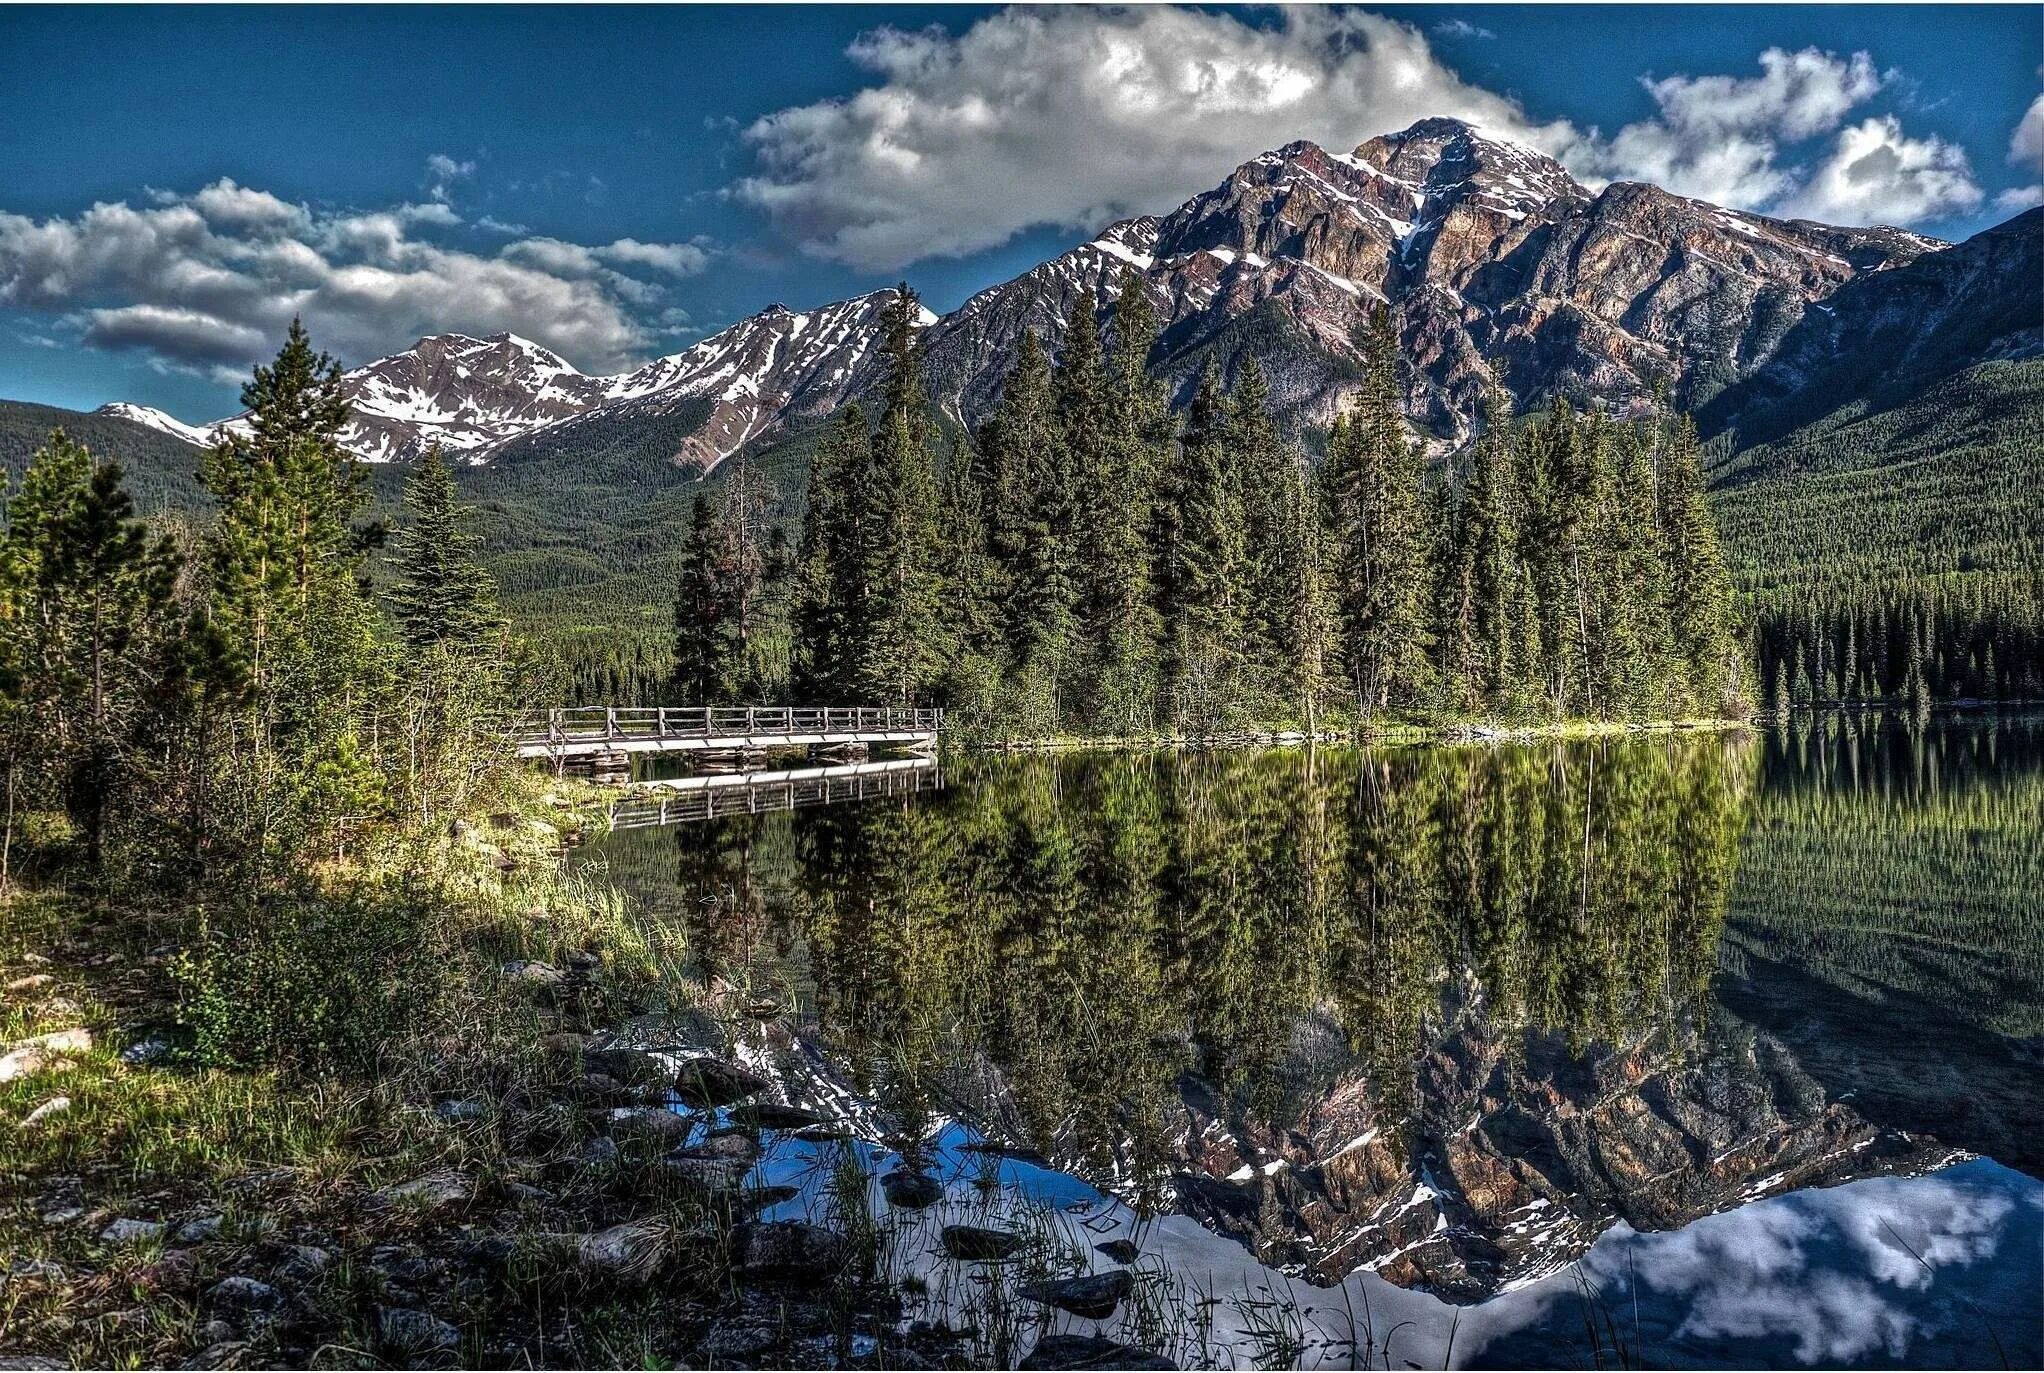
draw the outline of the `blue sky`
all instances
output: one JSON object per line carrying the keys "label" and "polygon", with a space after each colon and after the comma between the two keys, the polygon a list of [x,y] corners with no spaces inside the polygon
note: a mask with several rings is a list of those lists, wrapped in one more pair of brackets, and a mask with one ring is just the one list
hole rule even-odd
{"label": "blue sky", "polygon": [[1744,208],[1847,222],[1900,222],[1944,238],[1964,237],[2044,195],[2044,36],[2035,7],[1832,7],[1391,7],[1350,10],[900,8],[10,7],[0,11],[0,168],[0,396],[79,407],[132,398],[199,421],[232,411],[237,377],[296,312],[350,364],[439,329],[513,330],[553,346],[584,371],[610,371],[662,354],[778,300],[801,308],[907,278],[941,311],[1127,214],[1166,211],[1260,151],[1301,136],[1344,148],[1430,113],[1456,114],[1556,155],[1588,183],[1634,177]]}

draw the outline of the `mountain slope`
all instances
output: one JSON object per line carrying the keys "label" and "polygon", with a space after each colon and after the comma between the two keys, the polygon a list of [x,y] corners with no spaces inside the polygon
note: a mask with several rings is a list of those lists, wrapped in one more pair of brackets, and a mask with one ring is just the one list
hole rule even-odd
{"label": "mountain slope", "polygon": [[122,463],[126,485],[139,511],[149,513],[164,508],[188,510],[202,507],[210,501],[196,480],[199,448],[148,423],[113,412],[107,406],[96,412],[83,412],[19,401],[0,400],[0,465],[12,483],[26,466],[30,456],[47,441],[52,430],[61,427],[70,438],[87,446],[95,455]]}
{"label": "mountain slope", "polygon": [[[1487,137],[1461,121],[1434,118],[1339,153],[1303,141],[1261,154],[1165,217],[1129,220],[926,323],[931,391],[952,418],[970,425],[986,415],[1026,331],[1056,346],[1078,308],[1105,313],[1126,272],[1137,272],[1165,328],[1151,364],[1183,393],[1209,358],[1232,370],[1247,355],[1261,360],[1287,425],[1307,437],[1330,422],[1354,382],[1357,327],[1380,305],[1395,311],[1411,361],[1407,402],[1416,421],[1445,441],[1463,437],[1487,386],[1503,386],[1524,407],[1556,394],[1623,407],[1666,381],[1684,404],[1699,403],[1753,371],[1817,302],[1852,280],[1904,263],[1940,245],[1898,230],[1837,228],[1738,213],[1631,182],[1591,193],[1549,157]],[[572,449],[591,431],[612,437],[641,424],[662,438],[638,445],[663,460],[707,469],[735,452],[773,441],[872,386],[882,292],[798,313],[778,305],[621,377],[586,377],[548,351],[515,336],[436,335],[346,376],[357,417],[345,441],[370,461],[406,459],[433,441],[481,463],[521,451]],[[131,416],[173,432],[192,428],[136,408]],[[682,410],[701,417],[686,434],[673,421]]]}
{"label": "mountain slope", "polygon": [[1714,501],[1741,584],[1751,590],[2033,570],[2044,565],[2044,210],[2034,210],[1958,245],[1845,286],[1808,314],[1759,369],[1703,407],[1698,423],[1725,456],[1713,474]]}

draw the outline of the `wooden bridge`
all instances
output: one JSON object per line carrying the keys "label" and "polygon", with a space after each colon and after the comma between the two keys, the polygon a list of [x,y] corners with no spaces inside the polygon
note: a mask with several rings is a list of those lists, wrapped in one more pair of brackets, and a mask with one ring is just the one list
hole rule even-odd
{"label": "wooden bridge", "polygon": [[522,721],[515,746],[519,757],[558,761],[578,757],[683,751],[761,751],[769,749],[843,745],[900,744],[922,749],[933,748],[944,723],[941,708],[837,707],[595,707],[557,708],[531,714]]}
{"label": "wooden bridge", "polygon": [[661,826],[709,820],[730,815],[764,813],[942,789],[943,780],[935,758],[915,757],[828,766],[695,776],[637,784],[632,795],[612,807],[610,818],[613,829]]}

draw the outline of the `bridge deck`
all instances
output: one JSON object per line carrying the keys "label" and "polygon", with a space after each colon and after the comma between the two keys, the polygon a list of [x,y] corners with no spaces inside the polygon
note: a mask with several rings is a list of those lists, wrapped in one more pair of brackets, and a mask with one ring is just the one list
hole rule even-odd
{"label": "bridge deck", "polygon": [[617,829],[668,825],[716,818],[724,815],[769,812],[941,789],[944,783],[935,759],[926,757],[736,774],[692,777],[637,784],[631,796],[611,807],[611,825]]}
{"label": "bridge deck", "polygon": [[515,748],[519,757],[557,759],[596,754],[759,749],[846,744],[900,743],[915,745],[933,745],[942,727],[943,710],[872,707],[571,707],[538,712],[522,720]]}

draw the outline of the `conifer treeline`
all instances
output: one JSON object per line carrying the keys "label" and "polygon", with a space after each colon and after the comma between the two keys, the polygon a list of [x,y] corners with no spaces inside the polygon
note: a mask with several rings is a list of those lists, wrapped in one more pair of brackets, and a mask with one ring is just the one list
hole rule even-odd
{"label": "conifer treeline", "polygon": [[2004,702],[2044,700],[2044,576],[2005,575],[1897,582],[1858,588],[1836,587],[1763,597],[1757,606],[1754,650],[1761,703],[1774,714],[1811,705],[1874,703],[1905,704],[1921,709],[1938,700],[1965,699]]}
{"label": "conifer treeline", "polygon": [[348,415],[338,369],[295,324],[281,353],[243,389],[251,427],[204,452],[199,477],[218,508],[202,531],[153,532],[136,519],[117,464],[103,463],[58,431],[34,457],[8,503],[0,549],[0,768],[4,768],[4,825],[0,825],[0,884],[24,845],[35,862],[53,869],[75,864],[99,887],[135,884],[156,895],[199,888],[215,897],[214,932],[235,907],[266,901],[304,880],[310,863],[354,851],[370,836],[443,826],[465,803],[494,754],[487,741],[511,711],[512,671],[491,584],[477,562],[476,540],[459,526],[451,476],[436,450],[420,464],[406,491],[410,519],[395,541],[389,614],[371,596],[362,568],[381,531],[357,523],[366,502],[361,467],[337,442]]}
{"label": "conifer treeline", "polygon": [[[1431,464],[1402,422],[1396,336],[1382,311],[1366,328],[1358,400],[1334,423],[1324,466],[1312,473],[1276,427],[1269,388],[1252,358],[1228,387],[1211,365],[1181,418],[1145,366],[1158,328],[1137,276],[1126,274],[1103,337],[1091,310],[1076,311],[1056,360],[1026,334],[997,406],[973,436],[945,444],[922,382],[913,294],[903,286],[885,322],[886,382],[871,406],[847,405],[817,451],[798,546],[782,559],[762,518],[756,474],[741,474],[691,531],[676,618],[677,693],[687,701],[752,693],[812,703],[944,703],[1001,737],[1190,735],[1405,719],[1513,722],[1718,715],[1737,708],[1745,686],[1723,559],[1702,491],[1698,445],[1688,421],[1664,414],[1626,423],[1556,406],[1516,428],[1493,406],[1463,474]],[[787,643],[785,674],[761,644]]]}

